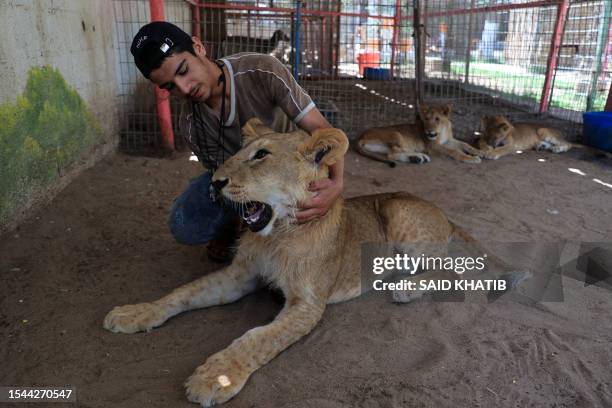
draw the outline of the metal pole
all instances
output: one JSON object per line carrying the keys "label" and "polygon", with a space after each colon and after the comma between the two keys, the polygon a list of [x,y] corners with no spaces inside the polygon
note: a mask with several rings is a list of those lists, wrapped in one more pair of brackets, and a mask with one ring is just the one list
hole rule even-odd
{"label": "metal pole", "polygon": [[[341,18],[339,13],[336,18],[336,28],[337,32],[336,35],[335,52],[335,56],[333,60],[334,68],[334,78],[338,80],[339,74],[339,68],[340,52],[341,30]],[[340,13],[342,9],[342,0],[337,0],[337,12]]]}
{"label": "metal pole", "polygon": [[294,46],[295,54],[293,70],[293,75],[297,82],[299,80],[299,69],[301,48],[300,45],[300,24],[301,16],[302,0],[296,0],[295,21],[294,28],[295,26]]}
{"label": "metal pole", "polygon": [[595,56],[595,62],[596,66],[592,76],[589,95],[587,99],[587,104],[586,111],[592,111],[597,93],[597,85],[604,60],[607,56],[602,59],[602,55],[609,45],[606,40],[609,40],[610,31],[610,22],[612,3],[610,2],[605,2],[604,7],[604,15],[598,35],[597,46]]}
{"label": "metal pole", "polygon": [[[160,88],[155,85],[155,92],[158,121],[162,137],[162,148],[169,150],[174,150],[174,138],[169,100],[169,92]],[[165,21],[164,10],[164,0],[149,0],[151,15],[151,21]]]}
{"label": "metal pole", "polygon": [[[465,72],[464,83],[468,84],[469,80],[469,73],[471,58],[471,41],[473,29],[473,23],[474,13],[470,11],[469,15],[467,44],[466,57],[466,65]],[[475,0],[471,0],[470,10],[474,9],[475,5]]]}
{"label": "metal pole", "polygon": [[564,29],[569,7],[569,0],[563,0],[558,6],[557,16],[547,63],[547,68],[544,85],[541,96],[539,112],[542,113],[547,112],[549,107],[551,91],[551,86],[557,63]]}
{"label": "metal pole", "polygon": [[[600,75],[600,80],[603,80],[608,64],[608,57],[612,51],[612,20],[609,24],[608,35],[607,45],[604,49],[603,62]],[[612,15],[612,10],[611,13]]]}
{"label": "metal pole", "polygon": [[390,70],[390,74],[392,79],[394,78],[394,74],[396,47],[398,40],[398,32],[400,28],[401,20],[401,7],[400,0],[396,0],[394,19],[393,33],[391,46],[392,54],[391,52]]}
{"label": "metal pole", "polygon": [[199,2],[199,0],[192,0],[195,2],[191,5],[192,19],[192,36],[196,36],[196,37],[200,38],[201,34],[200,33],[201,22],[200,9],[198,6]]}
{"label": "metal pole", "polygon": [[415,45],[415,104],[418,109],[423,101],[424,60],[424,41],[425,39],[424,26],[421,21],[423,0],[414,0],[414,15],[413,13],[414,21]]}
{"label": "metal pole", "polygon": [[325,68],[326,73],[328,70],[331,76],[333,74],[334,56],[335,46],[334,37],[335,27],[335,23],[336,17],[329,17],[329,29],[328,42],[329,46],[328,53],[328,61]]}

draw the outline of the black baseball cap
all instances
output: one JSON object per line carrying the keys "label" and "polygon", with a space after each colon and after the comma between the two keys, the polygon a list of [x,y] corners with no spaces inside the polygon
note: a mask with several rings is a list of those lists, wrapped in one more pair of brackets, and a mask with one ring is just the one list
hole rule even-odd
{"label": "black baseball cap", "polygon": [[185,46],[192,43],[192,38],[180,28],[170,23],[163,21],[157,21],[144,25],[140,29],[134,38],[131,45],[130,51],[134,57],[135,64],[145,77],[149,78],[151,71],[159,67],[163,59],[168,56],[173,49],[179,45]]}

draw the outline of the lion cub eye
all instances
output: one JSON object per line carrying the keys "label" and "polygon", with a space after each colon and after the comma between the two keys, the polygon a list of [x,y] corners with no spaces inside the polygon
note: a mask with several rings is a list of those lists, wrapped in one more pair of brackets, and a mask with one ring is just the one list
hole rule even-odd
{"label": "lion cub eye", "polygon": [[263,158],[267,155],[271,153],[265,149],[258,149],[252,158],[252,160],[258,160]]}

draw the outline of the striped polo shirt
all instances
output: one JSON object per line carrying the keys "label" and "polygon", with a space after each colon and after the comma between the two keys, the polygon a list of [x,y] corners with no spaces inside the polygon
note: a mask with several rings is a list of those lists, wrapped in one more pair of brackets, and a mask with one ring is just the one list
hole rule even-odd
{"label": "striped polo shirt", "polygon": [[[219,115],[203,102],[191,105],[181,116],[180,127],[188,145],[203,164],[214,162],[221,163],[241,148],[241,128],[251,118],[256,117],[277,132],[287,132],[295,130],[295,126],[315,105],[307,93],[298,84],[287,68],[277,59],[271,55],[252,53],[241,53],[225,57],[220,60],[227,68],[229,74],[226,84],[230,90],[230,98],[225,101],[228,116],[224,125],[223,140],[220,142]],[[194,120],[194,112],[196,117],[202,120]]]}

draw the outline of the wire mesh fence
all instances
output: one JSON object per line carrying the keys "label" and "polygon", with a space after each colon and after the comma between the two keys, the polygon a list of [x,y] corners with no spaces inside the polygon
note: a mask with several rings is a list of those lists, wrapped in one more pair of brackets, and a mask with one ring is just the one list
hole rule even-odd
{"label": "wire mesh fence", "polygon": [[[426,24],[428,34],[426,52],[426,79],[437,79],[438,85],[432,93],[437,97],[445,97],[465,103],[490,103],[521,108],[522,113],[535,113],[540,111],[542,97],[547,98],[550,113],[557,117],[575,122],[581,122],[581,112],[589,110],[602,110],[610,84],[611,72],[608,66],[610,34],[610,1],[488,2],[473,0],[427,1]],[[557,54],[550,54],[557,25],[563,25]],[[560,9],[565,2],[569,6],[563,21],[559,21]],[[545,93],[547,74],[551,77],[550,89]],[[550,70],[554,62],[556,69]]]}
{"label": "wire mesh fence", "polygon": [[[115,21],[115,33],[114,37],[116,53],[116,64],[118,89],[117,93],[118,103],[120,107],[120,126],[119,149],[124,152],[157,153],[162,145],[161,135],[157,118],[154,89],[154,85],[142,76],[135,65],[130,50],[132,40],[140,28],[151,21],[149,2],[141,0],[113,0],[113,6]],[[188,2],[166,2],[166,18],[189,33],[192,19],[190,8]],[[171,100],[172,106],[174,128],[177,133],[178,113],[180,109],[180,102],[176,100]],[[183,140],[178,136],[175,141],[181,146]]]}
{"label": "wire mesh fence", "polygon": [[612,69],[610,65],[612,41],[612,33],[610,29],[612,2],[608,1],[591,1],[575,2],[570,4],[559,56],[559,61],[551,97],[551,105],[556,113],[568,119],[574,119],[576,115],[571,112],[590,111],[601,111],[604,107],[612,79]]}
{"label": "wire mesh fence", "polygon": [[[446,102],[452,104],[456,113],[455,134],[468,140],[478,127],[480,115],[500,112],[512,119],[531,118],[543,110],[564,121],[561,126],[576,134],[582,111],[603,109],[612,77],[610,62],[612,55],[609,0],[588,1],[570,0],[314,0],[310,1],[278,0],[215,0],[203,1],[165,0],[166,20],[201,38],[210,57],[214,59],[240,52],[259,52],[274,55],[291,70],[328,120],[354,138],[368,127],[414,121],[418,85],[424,90],[421,96],[425,102]],[[152,86],[138,75],[129,52],[129,45],[138,28],[149,21],[147,0],[114,0],[116,21],[119,82],[124,119],[121,143],[122,150],[134,151],[160,146]],[[415,11],[423,25],[422,60],[417,59],[415,31]],[[172,109],[174,117],[180,109],[175,100]],[[417,81],[419,62],[424,73]]]}
{"label": "wire mesh fence", "polygon": [[[543,78],[555,20],[556,7],[524,8],[515,10],[499,7],[490,9],[476,5],[476,0],[453,1],[428,1],[424,17],[427,35],[425,58],[425,79],[440,84],[438,93],[431,96],[455,99],[459,98],[464,103],[489,101],[493,97],[536,110],[544,82]],[[465,90],[475,92],[462,94],[457,88],[458,83]]]}

